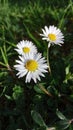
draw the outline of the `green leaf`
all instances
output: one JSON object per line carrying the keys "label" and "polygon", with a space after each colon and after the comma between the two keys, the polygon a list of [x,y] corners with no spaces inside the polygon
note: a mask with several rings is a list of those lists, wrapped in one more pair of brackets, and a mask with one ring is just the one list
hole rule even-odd
{"label": "green leaf", "polygon": [[60,130],[64,130],[68,128],[70,125],[69,120],[61,120],[63,121],[59,121],[58,125],[58,129]]}
{"label": "green leaf", "polygon": [[64,120],[66,120],[66,118],[61,112],[57,110],[56,113],[59,118],[59,119]]}
{"label": "green leaf", "polygon": [[40,89],[38,85],[35,85],[34,88],[34,90],[38,93],[44,94],[44,92]]}
{"label": "green leaf", "polygon": [[46,128],[46,130],[56,130],[55,127],[49,127],[51,128]]}
{"label": "green leaf", "polygon": [[22,88],[19,86],[15,85],[13,89],[13,93],[12,96],[14,100],[16,100],[20,98],[23,93],[23,88]]}
{"label": "green leaf", "polygon": [[4,66],[5,67],[7,66],[3,63],[1,62],[0,61],[0,65]]}
{"label": "green leaf", "polygon": [[0,48],[1,50],[2,56],[4,61],[6,65],[8,65],[8,61],[6,56],[5,53],[2,48]]}
{"label": "green leaf", "polygon": [[44,121],[39,113],[33,110],[31,111],[31,115],[34,121],[40,126],[45,126],[46,128],[46,125]]}
{"label": "green leaf", "polygon": [[5,86],[2,92],[1,94],[0,92],[0,97],[3,96],[4,93],[6,89],[6,86]]}
{"label": "green leaf", "polygon": [[70,65],[68,65],[65,70],[66,71],[66,75],[69,73]]}
{"label": "green leaf", "polygon": [[12,97],[8,95],[5,94],[5,96],[8,100],[12,100]]}

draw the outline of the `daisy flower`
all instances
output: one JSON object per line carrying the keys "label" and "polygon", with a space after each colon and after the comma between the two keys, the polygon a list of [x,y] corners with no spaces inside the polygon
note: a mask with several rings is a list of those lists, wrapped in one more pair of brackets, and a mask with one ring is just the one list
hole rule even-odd
{"label": "daisy flower", "polygon": [[60,45],[64,43],[63,40],[64,42],[64,37],[60,29],[59,29],[53,25],[54,26],[49,26],[49,29],[46,25],[44,28],[46,29],[42,29],[43,33],[44,34],[39,34],[44,37],[41,39],[46,40],[49,42],[48,46],[49,48],[51,44],[54,44],[62,46]]}
{"label": "daisy flower", "polygon": [[36,84],[37,80],[41,81],[39,80],[41,80],[40,77],[40,76],[45,77],[43,73],[47,72],[47,68],[48,68],[46,61],[44,57],[42,58],[41,54],[39,53],[37,53],[33,55],[33,52],[30,56],[29,54],[23,56],[19,56],[19,60],[16,60],[16,63],[18,64],[14,65],[14,68],[19,72],[15,75],[19,76],[17,77],[20,78],[24,76],[26,76],[25,83],[26,81],[26,83],[31,81],[32,78]]}
{"label": "daisy flower", "polygon": [[32,52],[35,53],[37,52],[37,49],[35,45],[32,45],[34,44],[30,41],[24,40],[26,41],[22,40],[24,41],[21,41],[17,44],[17,48],[15,50],[21,55],[27,54]]}

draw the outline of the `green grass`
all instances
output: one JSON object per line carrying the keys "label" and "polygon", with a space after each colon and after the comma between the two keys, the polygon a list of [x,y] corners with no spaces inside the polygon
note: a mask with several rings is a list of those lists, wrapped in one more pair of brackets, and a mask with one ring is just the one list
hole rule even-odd
{"label": "green grass", "polygon": [[[72,130],[73,128],[73,124],[72,126],[73,120],[73,67],[73,1],[71,0],[66,0],[68,1],[62,0],[63,1],[55,0],[38,0],[33,1],[25,0],[20,1],[16,0],[17,1],[9,0],[11,1],[5,0],[0,0],[0,130],[16,130],[20,129],[21,130],[47,130],[52,127],[53,127],[57,130],[65,130],[63,129]],[[32,83],[32,82],[29,84],[25,84],[25,78],[19,79],[16,76],[16,70],[15,72],[13,65],[15,64],[15,60],[19,57],[18,56],[14,49],[15,48],[17,43],[22,40],[31,40],[37,47],[40,53],[41,52],[46,58],[46,50],[47,46],[46,42],[42,41],[40,36],[41,30],[46,24],[46,26],[53,25],[59,27],[62,31],[65,37],[64,45],[62,47],[56,46],[52,46],[50,49],[50,63],[52,72],[52,76],[48,75],[47,73],[45,78],[41,80],[40,85],[42,85],[47,91],[53,95],[53,97],[48,96],[48,95],[41,90],[38,85]]]}

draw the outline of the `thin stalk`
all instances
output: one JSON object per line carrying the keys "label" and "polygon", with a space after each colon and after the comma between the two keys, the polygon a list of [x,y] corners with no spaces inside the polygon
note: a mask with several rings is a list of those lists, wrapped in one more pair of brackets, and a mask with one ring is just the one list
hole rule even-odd
{"label": "thin stalk", "polygon": [[0,61],[0,65],[4,66],[5,68],[6,66],[6,64],[5,64],[1,62]]}
{"label": "thin stalk", "polygon": [[14,75],[13,71],[9,65],[8,64],[7,68],[14,79],[16,79],[15,75]]}
{"label": "thin stalk", "polygon": [[38,84],[41,90],[46,94],[51,97],[53,97],[53,95],[49,92],[40,84]]}
{"label": "thin stalk", "polygon": [[49,68],[49,72],[51,75],[51,71],[49,58],[49,48],[47,46],[47,63]]}
{"label": "thin stalk", "polygon": [[0,97],[2,97],[6,89],[6,86],[5,86],[1,94],[0,93]]}

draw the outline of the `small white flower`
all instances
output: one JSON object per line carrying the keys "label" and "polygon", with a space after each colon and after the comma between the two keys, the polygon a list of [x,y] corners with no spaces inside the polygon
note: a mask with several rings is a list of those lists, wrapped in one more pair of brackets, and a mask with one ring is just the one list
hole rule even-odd
{"label": "small white flower", "polygon": [[32,52],[35,53],[37,52],[37,49],[35,45],[32,45],[34,44],[30,41],[24,40],[26,41],[22,40],[24,41],[21,41],[17,44],[17,48],[15,50],[21,55],[27,54]]}
{"label": "small white flower", "polygon": [[59,29],[53,25],[54,26],[49,26],[49,29],[46,25],[44,28],[46,29],[42,29],[43,33],[44,34],[39,34],[44,37],[41,39],[46,40],[48,41],[46,42],[49,42],[48,46],[49,48],[51,44],[54,44],[62,46],[60,45],[64,43],[63,40],[64,42],[64,37],[60,29]]}
{"label": "small white flower", "polygon": [[18,64],[14,65],[15,69],[19,72],[17,74],[18,78],[22,77],[26,75],[26,81],[25,79],[26,84],[28,81],[29,83],[32,78],[36,84],[38,78],[39,82],[40,80],[40,76],[45,77],[43,73],[47,72],[47,68],[48,68],[46,61],[44,57],[42,58],[41,54],[39,52],[38,54],[36,53],[35,55],[31,54],[31,55],[28,54],[23,56],[19,56],[19,60],[16,60],[16,63]]}

